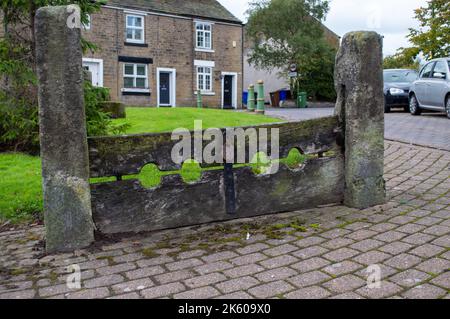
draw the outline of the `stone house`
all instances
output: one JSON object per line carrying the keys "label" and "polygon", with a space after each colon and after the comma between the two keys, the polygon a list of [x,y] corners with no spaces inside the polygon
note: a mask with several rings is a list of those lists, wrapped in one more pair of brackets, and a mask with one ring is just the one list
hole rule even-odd
{"label": "stone house", "polygon": [[[265,97],[266,103],[270,103],[270,93],[282,89],[289,88],[290,86],[289,79],[280,75],[283,70],[277,68],[271,69],[258,69],[247,61],[252,51],[253,45],[252,41],[247,38],[249,37],[244,37],[244,91],[247,91],[249,86],[256,83],[259,80],[263,80],[265,84]],[[339,36],[324,25],[322,24],[324,32],[324,36],[329,44],[338,49],[340,45],[340,36]]]}
{"label": "stone house", "polygon": [[243,72],[243,24],[216,0],[108,0],[101,10],[90,17],[90,23],[83,28],[83,37],[97,45],[100,49],[93,53],[86,53],[83,59],[83,66],[92,73],[93,84],[110,88],[112,99],[119,101],[131,106],[154,106],[161,107],[196,106],[196,91],[201,89],[205,106],[215,108],[240,108],[242,104]]}

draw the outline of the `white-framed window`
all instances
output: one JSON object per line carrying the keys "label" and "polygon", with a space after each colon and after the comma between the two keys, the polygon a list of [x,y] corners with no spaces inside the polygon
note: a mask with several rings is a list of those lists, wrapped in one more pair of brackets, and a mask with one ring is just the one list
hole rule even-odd
{"label": "white-framed window", "polygon": [[139,90],[149,90],[148,79],[148,73],[146,64],[142,64],[124,63],[124,89]]}
{"label": "white-framed window", "polygon": [[197,90],[199,90],[203,92],[212,92],[212,68],[210,67],[199,66],[198,68],[197,66]]}
{"label": "white-framed window", "polygon": [[212,50],[212,24],[210,23],[200,22],[196,22],[196,48],[201,49],[208,50]]}
{"label": "white-framed window", "polygon": [[129,14],[127,15],[126,16],[126,42],[139,43],[144,43],[145,36],[144,31],[144,16],[134,15]]}
{"label": "white-framed window", "polygon": [[83,29],[86,30],[90,30],[91,28],[91,15],[87,15],[87,22],[85,23],[83,23]]}

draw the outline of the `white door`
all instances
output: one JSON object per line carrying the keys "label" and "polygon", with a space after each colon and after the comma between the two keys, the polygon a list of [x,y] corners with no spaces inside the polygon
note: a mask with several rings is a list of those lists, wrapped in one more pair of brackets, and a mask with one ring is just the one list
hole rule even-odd
{"label": "white door", "polygon": [[94,61],[86,59],[86,61],[84,58],[83,63],[83,68],[88,71],[92,74],[92,82],[93,86],[99,87],[103,87],[103,76],[102,63],[99,61]]}

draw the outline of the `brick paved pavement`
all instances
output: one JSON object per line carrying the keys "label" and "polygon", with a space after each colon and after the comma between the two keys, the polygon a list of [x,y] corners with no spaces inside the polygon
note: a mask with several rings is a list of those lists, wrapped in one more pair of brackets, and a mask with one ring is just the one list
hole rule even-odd
{"label": "brick paved pavement", "polygon": [[[94,248],[70,254],[42,256],[41,241],[43,231],[41,227],[0,233],[0,298],[250,298],[450,298],[450,153],[392,142],[386,142],[386,174],[389,204],[361,211],[338,206],[326,207],[306,211],[158,233],[146,236],[127,238],[114,242],[103,242]],[[66,287],[67,265],[77,264],[81,268],[82,290],[71,290]],[[380,289],[368,289],[366,268],[374,263],[381,267],[382,282]]]}

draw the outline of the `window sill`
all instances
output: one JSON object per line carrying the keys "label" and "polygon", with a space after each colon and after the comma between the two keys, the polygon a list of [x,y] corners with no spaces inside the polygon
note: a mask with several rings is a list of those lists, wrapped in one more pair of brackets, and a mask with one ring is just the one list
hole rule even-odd
{"label": "window sill", "polygon": [[[201,95],[204,96],[214,96],[217,94],[214,92],[202,92]],[[195,97],[197,95],[195,91],[194,93]]]}
{"label": "window sill", "polygon": [[215,53],[215,50],[211,49],[197,48],[196,47],[195,51],[198,52]]}
{"label": "window sill", "polygon": [[124,43],[132,45],[134,44],[136,45],[140,45],[145,44],[145,41],[137,41],[129,40],[125,40],[125,42]]}
{"label": "window sill", "polygon": [[138,89],[122,88],[121,93],[122,91],[122,95],[136,95],[149,96],[151,95],[151,91],[148,89]]}
{"label": "window sill", "polygon": [[128,42],[124,42],[125,47],[126,46],[141,47],[149,47],[149,45],[145,43]]}

